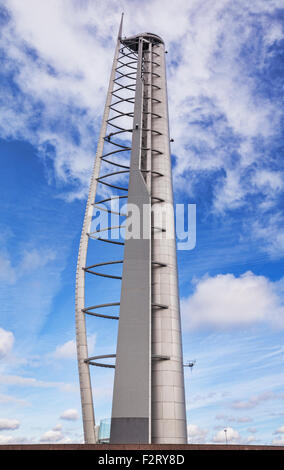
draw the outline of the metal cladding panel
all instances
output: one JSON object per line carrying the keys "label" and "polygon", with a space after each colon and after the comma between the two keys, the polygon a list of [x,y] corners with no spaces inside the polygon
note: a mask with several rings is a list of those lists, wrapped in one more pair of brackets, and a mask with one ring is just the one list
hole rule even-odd
{"label": "metal cladding panel", "polygon": [[111,427],[111,444],[125,444],[127,441],[127,444],[142,444],[149,443],[149,418],[114,418],[113,416]]}
{"label": "metal cladding panel", "polygon": [[[150,243],[150,235],[147,239],[129,239],[125,241],[124,264],[123,269],[119,324],[113,399],[112,418],[110,443],[149,442],[150,399],[151,349],[151,287],[150,276],[151,270]],[[149,204],[149,195],[142,176],[139,170],[131,171],[128,202],[142,208],[144,204]],[[142,211],[140,229],[147,227],[150,234],[150,219],[142,221]]]}

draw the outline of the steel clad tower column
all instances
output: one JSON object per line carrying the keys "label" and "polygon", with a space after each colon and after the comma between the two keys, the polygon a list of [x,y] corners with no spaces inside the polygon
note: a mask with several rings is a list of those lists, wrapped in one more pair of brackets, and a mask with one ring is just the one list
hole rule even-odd
{"label": "steel clad tower column", "polygon": [[[152,61],[153,65],[152,82],[152,95],[153,99],[152,108],[152,171],[161,173],[162,177],[152,177],[151,195],[154,206],[152,207],[154,215],[153,224],[161,228],[159,237],[157,231],[153,233],[152,244],[152,261],[161,262],[161,266],[152,264],[152,304],[164,306],[164,308],[153,307],[152,312],[152,443],[187,443],[187,438],[183,362],[181,335],[178,282],[174,222],[172,180],[167,91],[166,79],[165,50],[163,41],[153,46]],[[159,210],[157,219],[155,216],[157,208]]]}
{"label": "steel clad tower column", "polygon": [[[94,411],[89,365],[115,368],[110,438],[110,444],[165,443],[178,444],[187,442],[183,365],[174,219],[170,144],[164,42],[159,36],[149,32],[122,38],[122,25],[121,21],[106,103],[80,243],[76,282],[76,319],[77,347],[85,443],[96,443]],[[87,338],[85,315],[118,321],[117,353],[88,357]],[[86,273],[112,280],[121,280],[120,299],[113,299],[99,305],[85,306],[85,279]],[[89,239],[110,243],[123,250],[120,257],[86,266]],[[116,216],[120,225],[94,228],[92,222],[94,207]],[[113,229],[117,230],[125,228],[125,239],[115,239],[107,237],[107,232]],[[113,210],[112,201],[120,202],[127,198],[127,211]],[[104,267],[111,269],[119,265],[123,266],[121,275],[100,271]],[[101,358],[115,358],[115,364],[101,363]],[[114,256],[112,251],[100,249],[100,254]],[[119,315],[106,309],[119,306]],[[104,185],[102,194],[97,189],[97,184]],[[127,174],[128,186],[124,187]]]}
{"label": "steel clad tower column", "polygon": [[[132,147],[128,199],[128,205],[135,204],[142,215],[143,205],[150,204],[153,220],[148,219],[148,211],[144,212],[142,221],[144,234],[140,239],[125,240],[124,265],[123,270],[113,403],[111,434],[111,443],[187,443],[183,365],[176,254],[170,148],[164,43],[160,37],[149,33],[145,33],[122,40],[124,44],[138,52],[138,62]],[[151,244],[145,238],[145,233],[151,238]]]}

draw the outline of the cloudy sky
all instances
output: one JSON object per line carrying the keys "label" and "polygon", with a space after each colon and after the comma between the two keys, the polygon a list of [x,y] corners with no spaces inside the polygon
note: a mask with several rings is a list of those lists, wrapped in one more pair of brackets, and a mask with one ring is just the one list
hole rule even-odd
{"label": "cloudy sky", "polygon": [[[183,332],[184,358],[197,361],[192,370],[185,371],[189,442],[225,443],[225,428],[230,443],[284,444],[284,319],[283,110],[284,0],[175,0],[48,0],[0,0],[0,166],[1,217],[0,222],[0,443],[83,442],[75,347],[74,290],[77,253],[88,187],[121,12],[125,13],[124,34],[129,35],[148,30],[161,35],[166,42],[169,103],[175,199],[177,203],[197,204],[197,241],[195,249],[178,253]],[[97,421],[110,416],[113,370],[96,369],[92,373]],[[89,326],[90,353],[115,352],[115,334],[106,323],[92,321]]]}

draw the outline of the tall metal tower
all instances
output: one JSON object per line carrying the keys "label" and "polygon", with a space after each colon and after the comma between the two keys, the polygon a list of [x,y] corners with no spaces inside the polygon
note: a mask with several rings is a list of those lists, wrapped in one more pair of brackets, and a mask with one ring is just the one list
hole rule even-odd
{"label": "tall metal tower", "polygon": [[[158,36],[149,32],[122,39],[122,17],[117,42],[85,215],[79,250],[76,281],[76,334],[85,443],[95,443],[95,422],[89,365],[115,367],[110,443],[187,443],[183,365],[174,221],[171,165],[164,41]],[[86,315],[119,321],[116,354],[88,357],[86,329]],[[121,281],[121,300],[85,307],[85,277],[90,274]],[[118,249],[123,249],[121,259],[116,258],[87,266],[88,243],[92,239],[113,244]],[[100,208],[117,217],[119,222],[115,227],[109,226],[92,231],[93,208]],[[126,232],[123,240],[110,238],[105,234],[123,227]],[[127,213],[113,210],[113,201],[118,203],[127,201]],[[123,266],[121,275],[101,271],[105,266],[112,270],[117,264]],[[100,359],[115,357],[115,364],[101,363]],[[108,307],[119,306],[119,314],[108,313]],[[124,185],[128,176],[128,186]]]}

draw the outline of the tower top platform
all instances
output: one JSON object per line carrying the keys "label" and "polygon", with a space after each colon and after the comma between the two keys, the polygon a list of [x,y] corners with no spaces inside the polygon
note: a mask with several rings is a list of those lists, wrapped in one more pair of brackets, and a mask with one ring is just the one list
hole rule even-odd
{"label": "tower top platform", "polygon": [[153,44],[164,44],[164,43],[163,39],[159,36],[155,34],[147,32],[143,32],[145,33],[141,33],[125,38],[121,38],[121,42],[126,45],[132,49],[136,51],[138,50],[138,46],[139,38],[142,38],[152,43]]}

